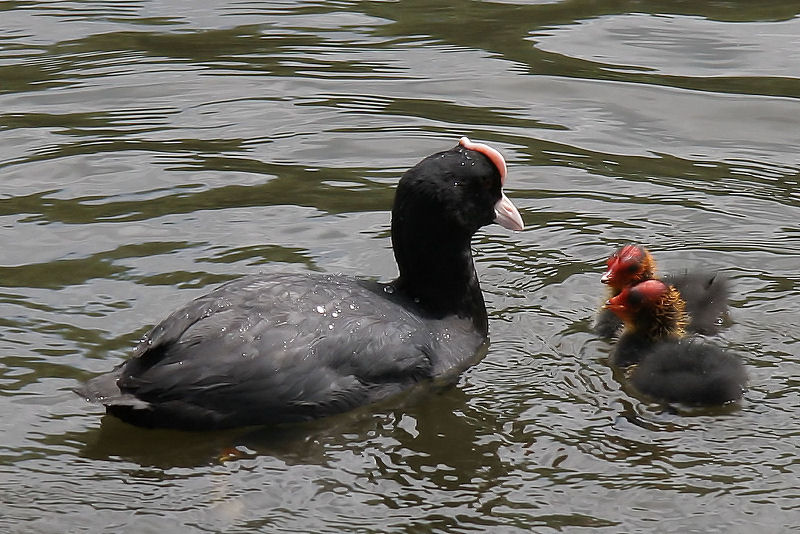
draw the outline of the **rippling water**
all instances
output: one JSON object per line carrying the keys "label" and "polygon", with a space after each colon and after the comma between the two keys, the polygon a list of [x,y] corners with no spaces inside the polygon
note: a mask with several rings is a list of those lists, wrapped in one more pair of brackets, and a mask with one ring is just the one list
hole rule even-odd
{"label": "rippling water", "polygon": [[[0,2],[0,238],[1,528],[8,532],[522,532],[526,531],[683,532],[786,532],[800,524],[799,255],[800,245],[800,8],[793,2],[482,2],[476,1],[326,2],[73,2]],[[143,332],[172,308],[244,273],[279,270],[359,273],[387,280],[396,274],[388,238],[390,204],[398,175],[425,155],[451,147],[462,134],[501,149],[509,163],[508,191],[522,212],[528,229],[514,235],[496,226],[482,230],[473,247],[490,311],[492,342],[487,356],[463,376],[457,387],[300,426],[199,434],[135,429],[105,416],[71,393],[71,388],[122,361]],[[630,394],[605,362],[610,346],[591,334],[592,317],[604,294],[599,278],[606,255],[629,240],[650,244],[665,271],[702,265],[726,272],[735,285],[729,324],[714,341],[742,356],[752,383],[740,407],[670,412]]]}

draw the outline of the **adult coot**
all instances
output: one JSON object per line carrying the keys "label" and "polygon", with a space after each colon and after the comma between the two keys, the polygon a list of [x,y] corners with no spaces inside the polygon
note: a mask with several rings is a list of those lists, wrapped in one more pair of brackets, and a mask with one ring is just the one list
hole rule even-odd
{"label": "adult coot", "polygon": [[[729,293],[728,279],[720,273],[699,270],[667,274],[660,278],[666,283],[677,289],[685,303],[688,316],[687,330],[695,333],[712,334],[718,331],[722,315],[726,311]],[[609,287],[611,297],[618,295],[625,287],[629,287],[646,280],[656,279],[656,262],[648,249],[639,245],[626,245],[613,253],[607,261],[607,269],[600,281]],[[594,331],[603,337],[610,338],[618,332],[622,325],[622,321],[609,310],[603,308],[598,315]]]}
{"label": "adult coot", "polygon": [[142,426],[200,430],[307,420],[345,411],[396,394],[421,381],[440,378],[451,381],[472,362],[488,335],[488,318],[470,250],[471,237],[480,228],[493,222],[515,231],[524,228],[520,213],[502,191],[507,167],[501,154],[487,145],[472,142],[464,136],[456,147],[427,157],[405,173],[398,184],[392,214],[392,243],[400,275],[390,284],[333,274],[263,274],[247,276],[226,284],[180,308],[153,328],[134,349],[133,357],[110,372],[91,380],[76,392],[89,400],[104,404],[108,412],[128,422]]}
{"label": "adult coot", "polygon": [[606,307],[624,321],[625,328],[612,353],[611,360],[614,365],[626,367],[631,365],[628,376],[633,387],[646,395],[663,401],[696,404],[720,404],[741,398],[746,381],[746,372],[738,358],[702,340],[685,337],[684,328],[687,321],[684,302],[676,289],[658,280],[648,280],[629,287],[607,301]]}

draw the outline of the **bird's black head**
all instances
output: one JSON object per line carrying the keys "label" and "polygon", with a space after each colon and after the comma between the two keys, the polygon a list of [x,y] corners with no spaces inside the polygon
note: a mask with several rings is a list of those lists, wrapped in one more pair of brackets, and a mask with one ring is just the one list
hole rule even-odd
{"label": "bird's black head", "polygon": [[455,313],[482,317],[481,329],[485,330],[485,310],[471,255],[470,242],[473,235],[478,229],[493,222],[514,230],[524,228],[520,214],[502,190],[506,172],[505,162],[500,153],[490,147],[462,138],[457,146],[449,150],[428,156],[404,174],[397,188],[392,215],[392,242],[400,274],[394,285],[402,292],[436,315]]}
{"label": "bird's black head", "polygon": [[506,173],[506,163],[498,151],[484,144],[473,143],[464,136],[455,148],[428,156],[404,174],[398,186],[393,212],[393,233],[399,230],[395,222],[408,225],[446,228],[453,238],[468,239],[481,227],[496,222],[509,229],[520,230],[524,227],[519,213],[502,191]]}

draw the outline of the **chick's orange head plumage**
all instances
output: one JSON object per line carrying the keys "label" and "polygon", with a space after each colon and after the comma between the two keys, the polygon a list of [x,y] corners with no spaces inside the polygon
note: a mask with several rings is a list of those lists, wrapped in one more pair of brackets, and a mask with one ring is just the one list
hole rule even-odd
{"label": "chick's orange head plumage", "polygon": [[604,306],[623,320],[628,328],[639,331],[654,339],[658,339],[669,336],[678,337],[684,336],[687,317],[685,310],[685,303],[676,289],[657,279],[650,279],[632,286],[625,287],[619,294],[610,298]]}
{"label": "chick's orange head plumage", "polygon": [[644,247],[636,245],[625,245],[610,256],[607,262],[607,269],[601,278],[601,282],[608,285],[612,288],[619,291],[628,286],[653,278],[655,270],[655,262],[649,251]]}

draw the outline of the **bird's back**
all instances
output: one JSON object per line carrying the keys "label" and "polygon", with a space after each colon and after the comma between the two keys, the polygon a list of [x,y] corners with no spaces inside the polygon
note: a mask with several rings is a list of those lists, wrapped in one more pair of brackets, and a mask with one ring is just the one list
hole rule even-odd
{"label": "bird's back", "polygon": [[631,375],[631,383],[637,390],[651,397],[671,402],[682,402],[692,404],[720,404],[741,398],[747,379],[744,367],[737,357],[701,340],[685,339],[680,341],[666,341],[655,345],[642,360]]}
{"label": "bird's back", "polygon": [[718,332],[723,314],[727,311],[730,290],[727,277],[721,273],[706,271],[693,271],[668,274],[663,277],[664,282],[674,286],[680,293],[686,304],[686,308],[690,321],[687,328],[692,332],[704,334],[712,334]]}
{"label": "bird's back", "polygon": [[152,329],[134,350],[134,357],[110,373],[90,381],[79,393],[92,400],[104,403],[112,414],[139,425],[190,428],[210,428],[304,420],[340,412],[393,395],[421,380],[441,376],[457,376],[470,362],[484,339],[474,331],[470,319],[454,317],[428,319],[400,296],[385,292],[382,284],[336,275],[298,274],[251,275],[224,285],[182,307]]}

